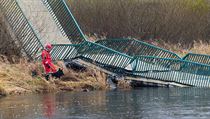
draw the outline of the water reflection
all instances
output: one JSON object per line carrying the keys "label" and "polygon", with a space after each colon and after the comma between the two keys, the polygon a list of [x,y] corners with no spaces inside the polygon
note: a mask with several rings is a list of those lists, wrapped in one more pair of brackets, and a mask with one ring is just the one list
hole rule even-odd
{"label": "water reflection", "polygon": [[16,96],[8,97],[0,99],[0,119],[27,119],[31,118],[52,119],[58,119],[62,118],[67,119],[71,118],[104,119],[110,118],[115,119],[123,118],[142,119],[148,119],[152,118],[159,119],[165,118],[169,119],[188,118],[192,119],[203,118],[208,118],[210,115],[209,111],[210,107],[210,89],[186,88],[141,88],[137,90],[123,91],[112,91],[108,92],[104,91],[86,92],[62,93],[54,94],[38,95]]}
{"label": "water reflection", "polygon": [[55,96],[53,95],[47,94],[43,96],[43,111],[44,115],[46,118],[51,119],[55,113],[55,104],[56,100],[55,102]]}

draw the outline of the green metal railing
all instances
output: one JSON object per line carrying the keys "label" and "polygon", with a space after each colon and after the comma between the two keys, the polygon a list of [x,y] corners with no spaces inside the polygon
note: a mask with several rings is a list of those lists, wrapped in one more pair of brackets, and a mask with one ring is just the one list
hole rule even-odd
{"label": "green metal railing", "polygon": [[34,31],[31,25],[28,21],[24,14],[23,13],[17,1],[15,0],[1,0],[0,3],[0,7],[2,12],[10,26],[16,36],[17,41],[19,45],[20,45],[22,49],[29,58],[34,58],[34,56],[39,50],[43,48],[42,44],[41,44],[40,40],[37,36],[37,35]]}
{"label": "green metal railing", "polygon": [[[115,69],[119,69],[120,71],[130,64],[131,61],[132,63],[133,58],[124,54],[121,53],[108,48],[102,45],[87,41],[81,44],[54,44],[52,49],[51,54],[53,60],[62,60],[78,58],[85,60],[87,60],[87,61],[108,69],[111,71],[115,70],[115,72],[120,72]],[[111,67],[112,69],[109,68]]]}
{"label": "green metal railing", "polygon": [[[203,61],[199,60],[195,60],[200,62],[199,63],[191,62],[192,59],[188,58],[185,59],[191,61],[186,61],[181,58],[176,54],[167,50],[133,39],[111,39],[101,40],[94,43],[87,41],[72,14],[66,4],[64,0],[57,1],[55,0],[43,0],[48,9],[51,13],[63,33],[67,35],[72,43],[79,44],[77,43],[82,43],[76,48],[77,52],[77,57],[88,61],[92,63],[100,66],[111,71],[118,72],[117,70],[122,73],[121,71],[127,75],[138,76],[160,80],[169,81],[195,86],[204,87],[210,87],[210,80],[209,78],[210,74],[210,70],[209,66],[204,64],[199,64]],[[57,50],[55,54],[65,57],[65,55],[62,55],[61,50]],[[132,68],[132,71],[126,69],[130,64]],[[70,28],[75,29],[74,31]]]}
{"label": "green metal railing", "polygon": [[[62,33],[67,35],[67,37],[69,33],[70,40],[75,44],[83,42],[85,39],[85,37],[83,33],[80,28],[71,12],[66,4],[67,3],[63,0],[43,0],[44,4],[45,4],[52,15],[54,19],[57,24],[61,29]],[[119,52],[124,53],[131,56],[142,55],[146,55],[162,57],[167,58],[175,58],[180,59],[180,57],[174,53],[173,53],[169,51],[140,41],[132,39],[133,40],[127,39],[114,39],[110,40],[105,39],[107,40],[102,40],[95,42],[97,43],[106,46]],[[74,30],[72,32],[72,29],[76,29]],[[128,47],[123,47],[126,46]]]}
{"label": "green metal railing", "polygon": [[60,60],[73,59],[77,57],[78,53],[78,49],[80,46],[81,45],[66,44],[54,44],[51,53],[52,60]]}
{"label": "green metal railing", "polygon": [[181,59],[178,55],[174,53],[164,49],[158,47],[138,40],[132,39],[106,39],[104,40],[100,40],[95,43],[97,43],[105,46],[115,50],[126,54],[130,56],[137,56],[141,55],[150,56],[154,56],[162,58],[168,58]]}
{"label": "green metal railing", "polygon": [[133,70],[133,74],[149,78],[160,80],[175,82],[189,85],[201,87],[210,87],[210,66],[208,65],[192,62],[178,59],[162,58],[153,57],[149,56],[138,56],[132,64]]}
{"label": "green metal railing", "polygon": [[199,63],[204,64],[210,65],[210,56],[209,55],[197,54],[190,53],[188,54],[184,57],[183,56],[183,60],[186,60]]}
{"label": "green metal railing", "polygon": [[100,64],[100,65],[113,67],[118,68],[124,68],[132,61],[132,57],[129,56],[113,50],[102,45],[86,41],[85,43],[81,44],[80,48],[78,50],[80,58],[84,59],[88,59],[94,63]]}
{"label": "green metal railing", "polygon": [[[151,78],[155,80],[160,80],[179,83],[192,86],[205,87],[210,87],[210,67],[209,62],[210,56],[206,55],[200,55],[191,53],[187,55],[182,59],[174,53],[169,51],[146,43],[133,39],[110,39],[98,41],[95,43],[87,41],[73,16],[70,11],[67,7],[64,0],[43,0],[46,5],[53,16],[57,24],[59,24],[62,32],[67,35],[69,39],[73,44],[54,44],[51,53],[53,60],[61,60],[79,58],[87,61],[95,65],[97,65],[103,68],[116,73],[125,75],[134,76],[134,77],[138,76],[147,78]],[[26,18],[16,0],[1,0],[0,3],[1,10],[3,13],[15,34],[19,43],[29,57],[33,58],[34,54],[36,54],[39,49],[43,49],[42,45],[39,38]],[[125,69],[129,66],[131,66],[131,70]]]}
{"label": "green metal railing", "polygon": [[90,42],[87,41],[83,33],[80,28],[75,19],[64,0],[42,0],[43,2],[47,7],[49,11],[53,17],[58,26],[63,34],[68,36],[69,40],[74,44],[82,44],[79,49],[78,52],[79,52],[78,56],[83,59],[99,64],[102,66],[109,66],[113,67],[124,68],[131,62],[132,59],[133,58],[122,53],[118,52],[106,47],[99,44],[94,43]]}
{"label": "green metal railing", "polygon": [[69,40],[74,44],[78,44],[83,42],[86,41],[85,35],[84,35],[75,19],[71,12],[68,8],[66,2],[63,0],[42,0],[43,2],[47,7],[49,11],[53,17],[56,23],[60,29],[63,35],[68,37]]}

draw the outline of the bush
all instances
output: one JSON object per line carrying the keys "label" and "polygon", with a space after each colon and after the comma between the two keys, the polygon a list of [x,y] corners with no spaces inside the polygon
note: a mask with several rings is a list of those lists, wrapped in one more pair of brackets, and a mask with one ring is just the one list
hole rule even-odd
{"label": "bush", "polygon": [[208,0],[81,0],[69,0],[70,9],[72,9],[73,13],[86,34],[91,33],[106,35],[110,38],[123,37],[130,37],[141,38],[145,36],[148,36],[152,38],[161,38],[164,42],[169,43],[180,43],[184,46],[192,46],[194,41],[202,40],[204,42],[209,42],[210,28],[210,24],[209,17],[210,13],[209,6],[210,5]]}

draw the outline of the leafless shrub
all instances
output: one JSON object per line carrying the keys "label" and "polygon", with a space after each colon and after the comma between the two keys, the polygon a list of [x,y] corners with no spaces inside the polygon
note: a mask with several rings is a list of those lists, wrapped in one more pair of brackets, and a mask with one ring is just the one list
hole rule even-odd
{"label": "leafless shrub", "polygon": [[91,33],[104,34],[108,37],[130,37],[140,38],[143,36],[148,36],[151,38],[156,38],[161,39],[165,42],[175,44],[179,42],[183,46],[189,47],[193,45],[194,41],[202,40],[204,42],[209,42],[210,28],[210,23],[209,19],[210,15],[210,7],[209,0],[81,0],[83,1],[75,0],[69,0],[70,8],[73,12],[86,34]]}

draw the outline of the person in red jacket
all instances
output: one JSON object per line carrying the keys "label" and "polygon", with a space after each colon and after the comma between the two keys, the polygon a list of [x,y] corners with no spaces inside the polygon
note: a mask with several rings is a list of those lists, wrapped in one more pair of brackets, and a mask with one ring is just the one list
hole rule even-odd
{"label": "person in red jacket", "polygon": [[48,43],[45,45],[45,49],[43,50],[41,55],[42,59],[42,63],[45,70],[46,76],[47,81],[49,79],[49,75],[57,72],[57,70],[55,66],[52,62],[51,55],[50,56],[50,52],[52,49],[52,45]]}

